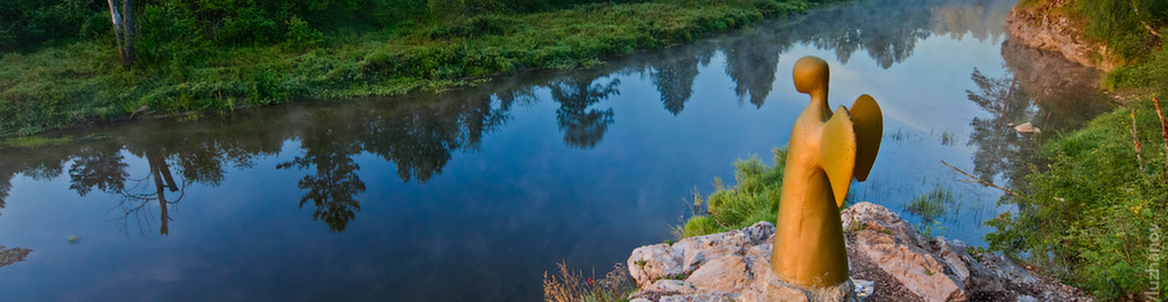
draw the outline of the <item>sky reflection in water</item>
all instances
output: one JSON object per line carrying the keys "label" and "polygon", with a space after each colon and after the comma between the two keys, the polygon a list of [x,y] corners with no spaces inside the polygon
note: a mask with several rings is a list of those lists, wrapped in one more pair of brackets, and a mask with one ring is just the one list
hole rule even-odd
{"label": "sky reflection in water", "polygon": [[[1013,1],[860,1],[851,6],[766,24],[689,45],[624,57],[592,71],[527,73],[444,94],[293,105],[240,112],[230,117],[148,121],[64,133],[72,142],[34,149],[0,149],[0,244],[34,249],[27,261],[0,269],[0,296],[24,301],[231,300],[268,301],[325,300],[476,301],[539,300],[541,275],[560,261],[600,276],[634,247],[671,238],[668,229],[691,213],[690,192],[710,193],[713,176],[732,184],[732,160],[757,155],[769,162],[771,149],[786,143],[793,120],[807,103],[807,96],[794,92],[790,71],[795,60],[809,54],[830,60],[832,106],[849,105],[859,94],[869,93],[884,107],[886,139],[868,182],[853,187],[854,199],[872,201],[902,212],[914,222],[936,221],[935,232],[983,246],[981,222],[1007,209],[995,206],[1001,191],[966,183],[941,160],[1004,186],[1015,186],[1036,159],[1035,151],[1043,136],[1019,136],[1007,125],[1033,121],[1047,134],[1076,128],[1109,105],[1092,85],[1098,75],[1053,56],[1005,42],[1001,26]],[[903,210],[909,201],[940,186],[958,197],[945,214],[923,218]],[[71,234],[83,239],[70,245]]]}

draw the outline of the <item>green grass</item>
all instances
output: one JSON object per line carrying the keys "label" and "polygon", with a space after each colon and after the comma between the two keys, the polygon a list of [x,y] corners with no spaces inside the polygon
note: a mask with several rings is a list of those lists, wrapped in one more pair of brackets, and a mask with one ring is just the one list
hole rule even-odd
{"label": "green grass", "polygon": [[[1151,233],[1153,226],[1168,226],[1168,183],[1165,172],[1165,147],[1160,121],[1150,101],[1136,101],[1097,118],[1084,129],[1046,144],[1042,154],[1051,164],[1026,178],[1029,182],[1020,197],[1004,201],[1018,208],[985,223],[998,229],[985,237],[991,248],[1039,266],[1071,285],[1090,291],[1100,300],[1124,300],[1143,297],[1142,293],[1150,288],[1151,276],[1146,270],[1151,269],[1164,273],[1164,261],[1152,268]],[[1141,147],[1142,162],[1137,156],[1130,131],[1132,127],[1133,109]]]}
{"label": "green grass", "polygon": [[[734,187],[726,188],[719,179],[715,178],[716,191],[705,200],[707,211],[689,218],[685,224],[674,229],[675,236],[681,238],[705,235],[744,228],[760,221],[776,222],[778,210],[785,159],[787,154],[785,149],[774,148],[774,165],[766,165],[756,157],[745,160],[739,160],[734,163],[736,169],[735,176],[737,183]],[[699,195],[694,199],[701,200]]]}
{"label": "green grass", "polygon": [[946,230],[939,222],[952,209],[958,206],[957,200],[953,195],[950,189],[938,186],[936,188],[911,200],[905,207],[905,211],[921,218],[921,223],[915,226],[918,232],[927,237],[933,237],[941,234]]}
{"label": "green grass", "polygon": [[53,146],[61,146],[66,145],[74,141],[72,137],[49,138],[33,136],[29,136],[27,137],[13,137],[0,141],[0,149],[9,148],[26,148],[28,149],[41,148]]}
{"label": "green grass", "polygon": [[1168,49],[1155,52],[1151,55],[1151,59],[1140,64],[1120,67],[1107,73],[1104,77],[1102,86],[1110,90],[1127,89],[1145,90],[1149,93],[1158,93],[1162,95],[1168,95]]}
{"label": "green grass", "polygon": [[805,11],[811,5],[801,0],[723,0],[711,2],[668,1],[627,4],[591,4],[558,11],[516,15],[483,15],[469,18],[372,31],[341,31],[325,35],[306,34],[292,42],[273,45],[200,48],[193,44],[190,51],[161,63],[138,65],[128,69],[119,66],[111,40],[89,40],[58,47],[48,47],[31,54],[5,53],[0,56],[0,116],[11,117],[0,120],[0,136],[25,135],[92,122],[126,119],[143,107],[140,115],[229,110],[235,108],[276,104],[304,98],[318,99],[402,94],[414,91],[437,91],[474,84],[484,78],[529,69],[564,69],[594,66],[611,57],[692,40],[750,24],[761,19]]}

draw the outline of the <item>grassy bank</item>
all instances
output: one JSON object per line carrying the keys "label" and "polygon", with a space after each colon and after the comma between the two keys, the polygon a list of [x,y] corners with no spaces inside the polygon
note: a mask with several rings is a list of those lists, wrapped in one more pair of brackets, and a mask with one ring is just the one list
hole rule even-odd
{"label": "grassy bank", "polygon": [[640,49],[657,48],[740,27],[765,18],[801,12],[824,1],[798,0],[729,0],[702,2],[664,0],[644,3],[587,4],[533,13],[486,13],[467,18],[438,17],[381,27],[338,27],[320,31],[293,19],[286,24],[285,39],[275,43],[212,42],[196,37],[180,44],[138,43],[143,59],[128,68],[118,64],[118,53],[111,38],[78,39],[69,43],[54,43],[34,51],[0,53],[0,117],[0,135],[24,135],[96,121],[120,120],[144,115],[223,110],[281,103],[300,98],[329,98],[401,94],[413,91],[435,91],[471,84],[489,77],[530,69],[564,69],[600,65],[605,58],[628,54]]}
{"label": "grassy bank", "polygon": [[[1168,182],[1166,178],[1165,143],[1162,134],[1162,125],[1152,102],[1142,99],[1097,118],[1084,129],[1054,140],[1043,147],[1042,156],[1050,164],[1032,169],[1041,171],[1027,177],[1028,184],[1018,197],[1004,201],[1017,208],[985,223],[998,229],[985,236],[992,248],[1035,265],[1068,283],[1091,292],[1101,300],[1144,300],[1142,293],[1152,288],[1153,275],[1148,270],[1163,272],[1164,262],[1152,260],[1159,257],[1154,237],[1164,236],[1160,226],[1168,226]],[[1138,153],[1131,133],[1135,126],[1140,148]]]}
{"label": "grassy bank", "polygon": [[[1068,4],[1062,13],[1078,17],[1084,24],[1088,39],[1096,39],[1107,45],[1112,53],[1130,63],[1109,72],[1103,78],[1103,86],[1119,95],[1126,96],[1123,104],[1113,112],[1098,117],[1082,130],[1055,139],[1043,146],[1042,155],[1045,165],[1035,166],[1019,196],[1002,201],[1017,208],[985,223],[998,229],[985,237],[993,250],[1003,251],[1014,258],[1031,263],[1070,284],[1093,293],[1099,300],[1150,300],[1164,297],[1164,287],[1160,286],[1165,269],[1160,243],[1164,234],[1160,228],[1168,224],[1168,160],[1165,156],[1168,134],[1154,99],[1164,100],[1168,93],[1168,53],[1159,34],[1168,24],[1168,9],[1163,1],[1129,1],[1079,0]],[[1050,0],[1028,0],[1019,5],[1049,5]]]}

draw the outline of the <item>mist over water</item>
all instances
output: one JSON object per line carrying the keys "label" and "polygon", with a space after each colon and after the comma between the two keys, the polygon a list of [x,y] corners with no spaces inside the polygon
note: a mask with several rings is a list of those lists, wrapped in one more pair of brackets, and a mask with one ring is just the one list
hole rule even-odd
{"label": "mist over water", "polygon": [[[214,115],[141,121],[54,134],[60,143],[0,149],[0,245],[34,249],[26,261],[0,269],[0,296],[15,301],[306,301],[331,300],[468,301],[528,301],[541,299],[541,276],[560,262],[600,277],[636,247],[673,238],[668,229],[692,214],[692,191],[708,196],[715,176],[732,185],[734,160],[756,155],[769,162],[771,148],[785,146],[791,126],[809,98],[794,91],[790,69],[800,56],[815,55],[830,61],[832,106],[849,105],[859,94],[871,94],[885,110],[885,140],[868,181],[853,187],[851,201],[873,201],[905,215],[911,222],[934,224],[933,233],[983,246],[984,221],[1008,209],[996,206],[1002,191],[966,182],[972,180],[941,164],[942,160],[981,179],[1014,188],[1037,161],[1038,147],[1048,134],[1074,130],[1111,105],[1095,86],[1096,71],[1008,41],[1002,25],[1015,1],[933,0],[860,0],[850,5],[774,21],[690,44],[618,58],[584,71],[524,73],[441,94],[350,100],[327,100]],[[905,210],[911,199],[939,188],[955,195],[942,214],[925,216]],[[1042,129],[1043,135],[1020,135],[1012,127],[1028,121]]]}

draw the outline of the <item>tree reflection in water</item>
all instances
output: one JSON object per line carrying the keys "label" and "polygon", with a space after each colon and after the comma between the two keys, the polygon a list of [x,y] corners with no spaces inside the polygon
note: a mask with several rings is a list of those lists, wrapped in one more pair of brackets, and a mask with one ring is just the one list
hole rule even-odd
{"label": "tree reflection in water", "polygon": [[989,118],[974,117],[970,124],[973,128],[968,144],[978,146],[974,156],[975,174],[982,181],[992,182],[997,174],[1007,172],[1006,178],[1013,180],[1020,179],[1019,174],[1024,172],[1020,171],[1034,154],[1034,141],[1029,137],[1024,137],[1014,130],[1013,125],[1032,121],[1036,113],[1037,108],[1032,108],[1032,100],[1019,86],[1019,82],[1011,75],[1004,78],[992,78],[985,75],[975,68],[971,78],[978,87],[978,91],[967,90],[969,100],[990,114]]}
{"label": "tree reflection in water", "polygon": [[743,37],[738,39],[731,39],[723,48],[726,58],[725,73],[736,83],[735,94],[739,99],[740,104],[744,97],[749,94],[750,103],[759,108],[764,104],[766,98],[772,90],[780,52],[790,45],[781,45],[772,41],[775,35],[761,33],[753,31],[747,31]]}
{"label": "tree reflection in water", "polygon": [[[319,119],[309,122],[308,129],[299,135],[301,146],[305,151],[304,156],[298,156],[291,160],[277,165],[277,169],[287,169],[293,167],[303,170],[311,167],[315,169],[315,173],[304,176],[297,184],[297,188],[307,191],[299,202],[299,207],[303,208],[306,202],[311,201],[315,208],[312,216],[314,220],[323,221],[334,232],[342,232],[355,215],[354,211],[360,211],[360,204],[354,197],[367,189],[355,172],[360,168],[351,157],[361,152],[361,144],[357,139],[362,129],[355,129],[361,124],[349,119],[325,116],[330,111],[323,111],[321,115],[313,116]],[[329,121],[341,122],[335,124]]]}
{"label": "tree reflection in water", "polygon": [[1100,91],[1096,85],[1100,73],[1091,68],[1068,61],[1059,55],[1027,47],[1008,40],[1002,43],[1002,54],[1006,64],[1006,75],[1000,78],[989,77],[976,68],[970,76],[979,89],[967,92],[969,100],[987,112],[990,116],[974,118],[970,124],[973,128],[968,144],[977,146],[974,157],[975,175],[984,181],[992,181],[1000,175],[1009,187],[1018,188],[1022,186],[1026,175],[1045,166],[1041,161],[1040,150],[1048,135],[1023,135],[1014,130],[1015,125],[1029,122],[1038,127],[1044,133],[1066,133],[1081,128],[1093,117],[1111,109],[1110,99]]}
{"label": "tree reflection in water", "polygon": [[650,76],[652,82],[659,92],[665,109],[676,116],[684,109],[684,105],[692,96],[694,80],[699,73],[699,65],[708,65],[714,53],[713,45],[699,42],[689,47],[679,47],[668,49],[661,54],[662,60],[656,63],[650,63],[652,69]]}
{"label": "tree reflection in water", "polygon": [[605,84],[594,83],[601,77],[597,75],[563,78],[549,85],[552,99],[561,104],[556,113],[560,130],[564,132],[564,141],[570,146],[581,148],[590,148],[595,146],[601,139],[607,130],[608,125],[614,122],[612,108],[602,110],[589,107],[613,95],[619,95],[619,80],[614,79]]}
{"label": "tree reflection in water", "polygon": [[[438,175],[459,150],[477,151],[484,136],[504,126],[514,105],[538,102],[537,92],[546,89],[557,104],[556,119],[566,145],[576,148],[597,147],[616,118],[613,108],[595,108],[602,101],[620,93],[621,82],[606,74],[645,72],[659,93],[663,108],[674,115],[680,114],[694,94],[695,78],[719,50],[726,56],[724,71],[735,83],[735,96],[760,108],[771,91],[780,55],[798,42],[835,51],[840,62],[846,63],[855,52],[864,50],[886,69],[911,55],[916,42],[932,34],[963,35],[970,31],[976,39],[1001,36],[1002,28],[972,26],[971,19],[1004,20],[1011,1],[955,0],[937,4],[932,0],[873,0],[855,2],[854,7],[819,10],[797,19],[766,23],[716,40],[703,41],[645,55],[628,56],[593,69],[555,78],[499,78],[476,89],[461,90],[438,95],[420,94],[380,101],[317,109],[305,114],[291,109],[253,111],[232,122],[197,121],[139,131],[124,131],[72,145],[22,150],[4,150],[5,157],[0,159],[0,210],[4,207],[13,177],[18,173],[38,180],[58,177],[67,163],[71,189],[84,196],[95,190],[122,196],[121,206],[127,216],[151,217],[146,210],[158,204],[162,235],[169,232],[170,210],[192,183],[214,187],[226,181],[225,170],[253,168],[253,157],[278,154],[286,140],[298,140],[302,154],[277,165],[280,169],[309,171],[295,185],[305,193],[297,203],[302,207],[312,201],[314,219],[322,221],[333,231],[342,232],[360,209],[359,197],[365,189],[356,155],[369,153],[395,164],[400,180],[426,182]],[[1002,110],[997,118],[975,120],[976,136],[970,143],[980,145],[978,177],[991,177],[1008,166],[1017,166],[1011,158],[1021,156],[1020,140],[1001,124],[1063,111],[1038,99],[1039,110],[1020,117],[1026,110]],[[1029,101],[1015,98],[1041,93],[1015,93],[1003,100],[994,99],[998,81],[984,77],[985,88],[975,94],[984,96],[988,111],[1000,106],[1030,106]],[[133,175],[125,157],[127,153],[146,160],[147,175]],[[1027,86],[1023,75],[1021,91]]]}

